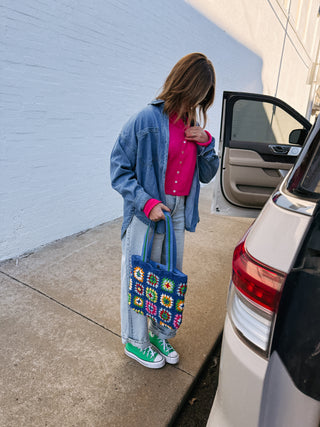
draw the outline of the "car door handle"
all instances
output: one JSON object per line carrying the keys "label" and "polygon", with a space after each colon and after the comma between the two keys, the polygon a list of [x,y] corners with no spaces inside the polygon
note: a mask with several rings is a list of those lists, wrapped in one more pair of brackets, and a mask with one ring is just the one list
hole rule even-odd
{"label": "car door handle", "polygon": [[284,155],[288,154],[290,150],[290,146],[274,145],[269,145],[269,147],[273,153],[277,154]]}

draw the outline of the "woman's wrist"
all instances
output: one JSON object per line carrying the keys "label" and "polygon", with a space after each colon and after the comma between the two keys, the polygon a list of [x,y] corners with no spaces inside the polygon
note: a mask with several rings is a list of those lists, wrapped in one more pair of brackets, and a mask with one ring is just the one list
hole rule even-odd
{"label": "woman's wrist", "polygon": [[156,199],[149,199],[146,203],[143,209],[143,211],[148,218],[149,218],[150,213],[153,208],[158,204],[162,202]]}
{"label": "woman's wrist", "polygon": [[208,140],[205,142],[197,142],[198,145],[205,146],[209,145],[212,141],[212,135],[206,130],[203,131],[206,133]]}

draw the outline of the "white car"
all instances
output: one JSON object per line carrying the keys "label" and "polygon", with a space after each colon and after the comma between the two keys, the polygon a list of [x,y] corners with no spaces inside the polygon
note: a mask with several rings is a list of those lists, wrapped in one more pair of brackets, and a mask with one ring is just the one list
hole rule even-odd
{"label": "white car", "polygon": [[218,387],[207,427],[318,427],[320,419],[320,143],[320,118],[313,126],[302,116],[285,103],[273,97],[245,93],[225,92],[223,98],[223,110],[219,152],[221,163],[216,182],[214,209],[216,213],[247,216],[253,214],[258,217],[234,250],[232,273],[228,298],[228,306],[223,335]]}

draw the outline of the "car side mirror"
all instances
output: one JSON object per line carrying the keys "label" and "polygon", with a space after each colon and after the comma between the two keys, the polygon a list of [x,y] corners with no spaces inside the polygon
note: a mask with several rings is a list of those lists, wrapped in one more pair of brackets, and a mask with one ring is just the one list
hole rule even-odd
{"label": "car side mirror", "polygon": [[306,129],[302,128],[303,129],[298,129],[292,130],[290,134],[289,135],[289,143],[292,144],[301,145],[301,147],[304,143],[308,132]]}

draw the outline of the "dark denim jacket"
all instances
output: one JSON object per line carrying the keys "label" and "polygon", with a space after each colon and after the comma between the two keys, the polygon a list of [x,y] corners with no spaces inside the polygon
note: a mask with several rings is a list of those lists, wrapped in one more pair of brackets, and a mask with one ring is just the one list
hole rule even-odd
{"label": "dark denim jacket", "polygon": [[[124,202],[123,222],[121,233],[122,237],[135,214],[143,223],[155,225],[146,216],[143,211],[145,204],[151,197],[165,202],[165,177],[168,157],[169,137],[169,120],[167,115],[163,113],[164,102],[160,100],[155,100],[132,118],[125,124],[116,142],[111,154],[110,165],[112,187],[123,196]],[[198,157],[190,193],[186,198],[185,221],[185,226],[188,231],[194,231],[199,220],[198,205],[200,186],[200,181],[207,184],[214,176],[218,168],[218,158],[214,149],[214,138],[207,147],[198,146]],[[160,223],[157,227],[157,232],[164,233],[164,225]]]}

